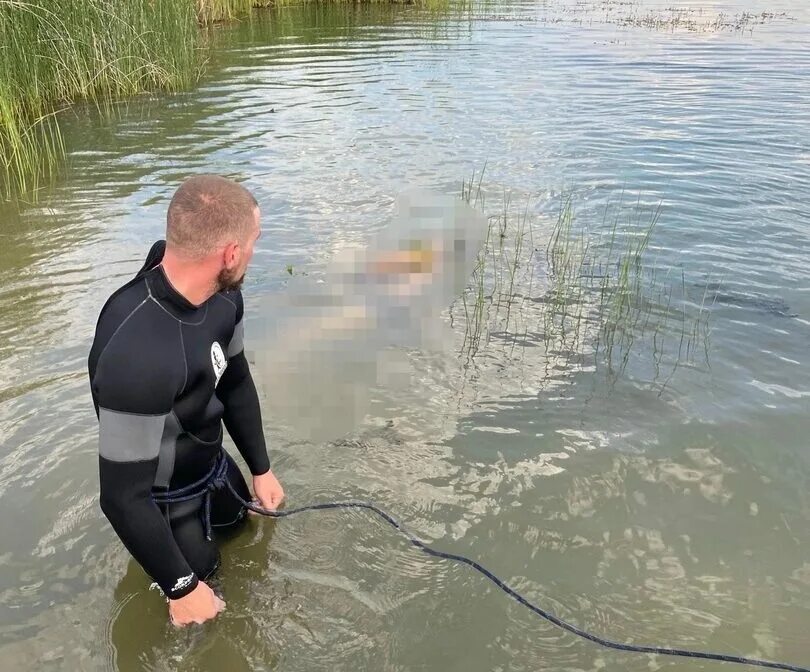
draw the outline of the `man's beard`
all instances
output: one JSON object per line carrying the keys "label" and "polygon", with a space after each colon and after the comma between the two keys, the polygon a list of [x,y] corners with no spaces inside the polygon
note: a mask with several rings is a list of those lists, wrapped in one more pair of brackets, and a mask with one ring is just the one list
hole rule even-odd
{"label": "man's beard", "polygon": [[236,278],[236,273],[223,268],[218,275],[217,280],[217,291],[236,291],[241,289],[245,276],[244,272],[240,277]]}

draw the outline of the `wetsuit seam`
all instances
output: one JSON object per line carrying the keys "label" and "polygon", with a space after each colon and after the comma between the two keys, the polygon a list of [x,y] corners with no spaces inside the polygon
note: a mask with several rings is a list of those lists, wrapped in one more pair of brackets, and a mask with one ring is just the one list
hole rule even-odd
{"label": "wetsuit seam", "polygon": [[208,304],[205,305],[205,310],[204,314],[201,319],[197,322],[191,322],[185,321],[177,317],[173,314],[158,301],[155,297],[150,295],[150,299],[165,312],[165,313],[178,322],[190,326],[198,326],[202,324],[206,319],[208,310]]}
{"label": "wetsuit seam", "polygon": [[180,421],[179,416],[178,418],[177,414],[173,408],[169,415],[173,415],[177,423],[178,427],[181,431],[180,434],[189,434],[190,436],[194,436],[187,432]]}
{"label": "wetsuit seam", "polygon": [[105,455],[99,455],[100,458],[110,463],[119,464],[132,464],[152,462],[156,462],[158,458],[156,457],[151,457],[140,459],[128,459],[124,461],[115,460],[104,456]]}
{"label": "wetsuit seam", "polygon": [[118,414],[123,415],[142,417],[166,417],[171,414],[171,412],[159,413],[141,413],[125,411],[121,411],[99,405],[99,409]]}
{"label": "wetsuit seam", "polygon": [[[100,363],[106,351],[115,338],[130,319],[143,305],[147,303],[151,296],[151,292],[148,297],[142,300],[122,321],[115,330],[108,340],[99,354],[97,362]],[[148,284],[147,289],[148,291]]]}
{"label": "wetsuit seam", "polygon": [[223,437],[223,433],[221,423],[220,424],[220,434],[218,438],[212,441],[206,441],[201,439],[183,427],[181,422],[174,409],[165,415],[174,415],[176,421],[179,429],[181,430],[180,434],[184,434],[190,437],[199,443],[205,445],[213,445],[222,441]]}
{"label": "wetsuit seam", "polygon": [[188,362],[185,347],[182,328],[182,322],[178,326],[180,334],[180,338],[181,352],[183,358],[185,374],[184,378],[184,382],[182,387],[178,396],[182,394],[185,390],[188,380]]}
{"label": "wetsuit seam", "polygon": [[208,311],[208,303],[206,302],[204,309],[204,313],[201,319],[197,322],[191,322],[185,321],[179,318],[172,313],[157,300],[153,295],[147,278],[144,279],[147,289],[149,295],[147,300],[150,299],[163,311],[172,318],[181,324],[184,324],[190,326],[198,326],[206,320]]}
{"label": "wetsuit seam", "polygon": [[224,436],[221,425],[220,423],[220,433],[218,438],[212,441],[206,441],[199,438],[187,430],[183,430],[185,434],[189,436],[199,443],[207,446],[210,445],[214,445],[221,442]]}
{"label": "wetsuit seam", "polygon": [[218,293],[215,295],[225,300],[233,306],[238,311],[237,307],[235,302],[232,301],[227,297],[224,294]]}

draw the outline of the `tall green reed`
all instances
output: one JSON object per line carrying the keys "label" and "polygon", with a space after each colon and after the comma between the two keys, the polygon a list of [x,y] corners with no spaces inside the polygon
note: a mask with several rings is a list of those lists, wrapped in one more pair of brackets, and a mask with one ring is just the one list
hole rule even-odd
{"label": "tall green reed", "polygon": [[120,0],[114,4],[104,0],[60,0],[59,4],[39,0],[0,0],[0,188],[7,197],[11,191],[35,192],[42,180],[56,174],[64,151],[56,117],[59,111],[73,101],[86,101],[108,110],[116,99],[152,89],[174,90],[187,86],[197,78],[201,61],[194,1],[190,0]]}
{"label": "tall green reed", "polygon": [[[649,246],[661,214],[660,207],[644,208],[639,200],[628,207],[621,198],[615,206],[606,205],[601,222],[592,230],[576,220],[572,195],[561,196],[556,218],[551,224],[530,216],[528,204],[516,209],[506,194],[498,213],[490,216],[488,233],[466,291],[458,302],[462,306],[465,332],[461,350],[468,364],[489,350],[493,340],[510,348],[505,354],[512,356],[516,347],[543,345],[546,366],[559,370],[590,369],[603,371],[611,384],[616,382],[632,361],[651,370],[650,377],[662,394],[679,368],[685,365],[709,365],[709,285],[704,286],[696,298],[684,271],[657,268],[655,259],[650,259]],[[462,199],[486,211],[480,177],[462,183]],[[542,251],[534,246],[538,227],[546,230],[546,245]]]}

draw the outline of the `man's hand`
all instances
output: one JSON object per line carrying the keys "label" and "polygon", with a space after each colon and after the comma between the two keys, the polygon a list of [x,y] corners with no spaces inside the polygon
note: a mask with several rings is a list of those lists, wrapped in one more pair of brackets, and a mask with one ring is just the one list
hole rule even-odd
{"label": "man's hand", "polygon": [[174,600],[169,599],[169,613],[171,622],[178,626],[184,626],[193,623],[202,623],[213,618],[225,608],[225,602],[216,595],[206,583],[199,581],[197,587],[184,597]]}
{"label": "man's hand", "polygon": [[268,510],[274,510],[282,503],[284,496],[284,491],[279,481],[271,471],[253,477],[253,488],[255,496],[258,501],[259,505]]}

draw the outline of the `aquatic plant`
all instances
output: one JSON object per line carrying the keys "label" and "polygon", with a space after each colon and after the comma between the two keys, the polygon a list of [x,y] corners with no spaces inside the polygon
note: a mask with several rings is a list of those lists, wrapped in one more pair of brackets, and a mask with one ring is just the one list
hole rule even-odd
{"label": "aquatic plant", "polygon": [[490,21],[511,21],[532,22],[547,25],[576,25],[581,26],[612,25],[620,27],[645,29],[651,31],[682,32],[715,34],[722,32],[751,33],[757,27],[778,22],[795,22],[795,17],[786,12],[768,11],[753,12],[747,11],[731,14],[697,3],[693,6],[672,6],[654,3],[648,8],[642,0],[546,0],[534,11],[528,14],[516,16],[513,12],[501,13],[489,11],[503,9],[496,5],[489,7],[488,0],[477,0],[469,5],[470,13]]}
{"label": "aquatic plant", "polygon": [[795,20],[785,12],[762,12],[758,13],[744,12],[731,15],[721,12],[713,15],[699,7],[669,7],[662,10],[652,10],[642,13],[636,11],[625,15],[619,14],[612,17],[612,22],[618,25],[642,28],[650,30],[675,32],[681,30],[702,33],[735,32],[753,32],[754,28],[779,20],[790,21]]}
{"label": "aquatic plant", "polygon": [[[558,214],[552,223],[529,215],[529,204],[515,208],[507,194],[496,214],[489,216],[489,233],[465,292],[451,309],[451,321],[462,320],[464,335],[460,353],[468,365],[483,355],[489,356],[495,342],[512,358],[516,348],[542,347],[547,368],[603,371],[611,385],[619,379],[634,356],[641,367],[645,356],[651,379],[662,394],[681,365],[709,365],[709,322],[710,284],[687,283],[684,270],[658,268],[647,252],[661,213],[660,207],[643,208],[641,202],[608,204],[598,225],[590,229],[576,220],[572,194],[560,196]],[[462,199],[485,209],[480,175],[476,187],[474,178],[462,185]],[[546,238],[545,247],[535,247],[536,238]]]}

